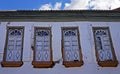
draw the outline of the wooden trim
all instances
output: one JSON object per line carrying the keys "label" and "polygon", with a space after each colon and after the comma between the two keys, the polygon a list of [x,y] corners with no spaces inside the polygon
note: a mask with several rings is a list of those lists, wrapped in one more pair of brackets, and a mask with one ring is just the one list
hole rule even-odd
{"label": "wooden trim", "polygon": [[[95,46],[95,51],[96,59],[98,63],[99,66],[104,67],[117,67],[118,63],[115,53],[113,45],[111,36],[110,32],[109,27],[93,27],[93,33]],[[97,45],[96,45],[95,32],[96,30],[100,30],[98,29],[108,30],[109,39],[110,41],[111,49],[113,57],[113,60],[101,61],[100,60],[98,54]]]}
{"label": "wooden trim", "polygon": [[[23,65],[22,56],[23,58],[23,48],[24,34],[24,27],[22,26],[9,26],[7,27],[6,36],[5,45],[4,49],[3,60],[1,63],[1,66],[4,67],[19,67]],[[19,61],[6,61],[6,55],[7,49],[6,51],[8,42],[8,37],[9,31],[8,33],[9,29],[23,29],[23,33],[22,31],[23,34],[22,39],[22,43],[21,56],[21,60]]]}
{"label": "wooden trim", "polygon": [[1,64],[2,67],[19,67],[23,65],[23,62],[22,61],[14,62],[2,61]]}
{"label": "wooden trim", "polygon": [[[51,27],[34,27],[34,41],[33,54],[33,59],[32,64],[34,68],[46,68],[53,67],[53,64],[54,66],[52,59],[53,61],[52,48],[52,36]],[[36,61],[35,58],[36,48],[35,50],[36,46],[35,48],[36,38],[36,30],[38,29],[49,30],[50,32],[50,61]]]}
{"label": "wooden trim", "polygon": [[[81,48],[80,44],[80,40],[79,29],[78,27],[62,27],[61,30],[62,35],[61,46],[62,49],[61,49],[63,61],[63,65],[66,67],[79,67],[83,65],[84,64],[83,59]],[[65,61],[64,48],[63,34],[63,30],[77,30],[78,43],[79,47],[78,45],[79,48],[79,51],[80,61]]]}
{"label": "wooden trim", "polygon": [[68,61],[70,62],[66,61],[63,61],[63,65],[66,67],[79,67],[83,65],[85,63],[82,61]]}
{"label": "wooden trim", "polygon": [[54,64],[53,63],[52,61],[47,61],[49,62],[43,61],[41,62],[37,61],[33,61],[32,64],[34,68],[52,68]]}
{"label": "wooden trim", "polygon": [[98,65],[100,65],[102,67],[117,67],[118,65],[118,61],[98,61]]}

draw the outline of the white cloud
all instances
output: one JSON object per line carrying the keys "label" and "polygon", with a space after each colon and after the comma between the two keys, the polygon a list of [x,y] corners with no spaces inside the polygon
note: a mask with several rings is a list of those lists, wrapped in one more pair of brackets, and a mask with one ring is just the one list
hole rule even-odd
{"label": "white cloud", "polygon": [[52,9],[52,5],[50,4],[46,4],[42,5],[39,9],[40,10],[51,10]]}
{"label": "white cloud", "polygon": [[64,9],[68,9],[66,10],[71,9],[87,9],[88,1],[89,0],[71,0],[71,3],[65,3],[65,5]]}
{"label": "white cloud", "polygon": [[53,5],[49,3],[50,4],[45,4],[40,7],[39,10],[60,10],[63,4],[64,7],[62,8],[65,10],[83,10],[90,9],[101,10],[105,10],[114,9],[120,7],[120,0],[71,0],[71,2],[69,3],[64,3],[62,4],[61,2],[57,2]]}
{"label": "white cloud", "polygon": [[62,5],[62,3],[57,2],[55,3],[57,4],[53,5],[49,3],[50,4],[45,4],[40,7],[39,10],[60,10],[60,9]]}
{"label": "white cloud", "polygon": [[55,4],[53,9],[56,10],[57,10],[61,9],[62,3],[56,2],[56,4]]}
{"label": "white cloud", "polygon": [[120,0],[113,0],[113,2],[111,4],[111,9],[114,9],[120,7]]}
{"label": "white cloud", "polygon": [[[92,1],[94,2],[94,9],[101,9],[105,10],[114,9],[120,7],[120,0],[96,0]],[[91,1],[91,3],[92,3],[92,2]]]}
{"label": "white cloud", "polygon": [[114,9],[120,7],[120,0],[71,0],[71,2],[69,3],[65,3],[65,5],[64,9],[68,10],[71,9],[75,10],[78,9],[88,9],[89,8],[94,9],[103,10]]}

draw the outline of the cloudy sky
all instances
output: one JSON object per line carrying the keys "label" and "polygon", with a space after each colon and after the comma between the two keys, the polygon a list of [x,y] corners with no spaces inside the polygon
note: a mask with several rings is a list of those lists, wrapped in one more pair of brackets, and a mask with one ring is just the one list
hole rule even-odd
{"label": "cloudy sky", "polygon": [[120,0],[0,0],[0,10],[84,10],[89,9],[89,10],[93,9],[102,10],[109,10],[114,9],[120,7]]}

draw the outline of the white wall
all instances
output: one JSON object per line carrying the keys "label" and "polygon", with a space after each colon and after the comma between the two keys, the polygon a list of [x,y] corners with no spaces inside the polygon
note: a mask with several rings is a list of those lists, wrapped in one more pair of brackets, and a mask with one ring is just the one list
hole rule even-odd
{"label": "white wall", "polygon": [[[24,39],[23,56],[23,62],[24,62],[23,66],[16,68],[8,68],[4,67],[4,68],[0,66],[0,74],[24,74],[22,73],[31,74],[67,74],[114,74],[119,74],[120,70],[120,65],[119,63],[117,67],[102,67],[98,66],[97,62],[96,61],[95,53],[94,44],[93,36],[92,27],[97,26],[102,26],[100,27],[106,26],[110,28],[111,35],[113,43],[113,44],[116,54],[118,60],[120,63],[120,52],[119,54],[120,46],[120,22],[9,22],[11,23],[5,22],[1,22],[0,25],[0,61],[2,61],[4,48],[6,36],[6,30],[7,26],[24,26],[25,28],[24,35]],[[53,59],[55,61],[61,59],[61,61],[58,65],[57,63],[53,68],[33,68],[32,63],[33,56],[33,52],[31,48],[31,46],[33,43],[33,42],[34,26],[45,27],[52,27],[52,41]],[[69,27],[73,26],[77,26],[79,27],[80,35],[80,41],[82,50],[84,65],[80,67],[74,67],[66,68],[62,65],[61,44],[61,27],[66,27],[64,26]]]}

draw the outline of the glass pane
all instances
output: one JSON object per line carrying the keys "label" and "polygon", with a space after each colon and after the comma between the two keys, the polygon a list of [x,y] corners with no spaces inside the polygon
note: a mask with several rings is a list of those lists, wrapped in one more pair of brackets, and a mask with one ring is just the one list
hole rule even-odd
{"label": "glass pane", "polygon": [[110,39],[109,40],[108,30],[104,30],[100,29],[101,30],[96,30],[95,35],[96,42],[98,53],[99,59],[102,61],[113,60],[111,48]]}
{"label": "glass pane", "polygon": [[49,35],[50,31],[48,30],[43,30],[37,29],[36,32],[36,52],[35,50],[36,54],[35,53],[36,57],[35,56],[36,60],[37,61],[50,61],[50,33]]}
{"label": "glass pane", "polygon": [[22,56],[21,58],[22,44],[22,29],[9,29],[8,33],[9,31],[8,36],[7,50],[6,53],[7,51],[6,56],[6,61],[21,61]]}
{"label": "glass pane", "polygon": [[80,61],[79,49],[78,44],[77,30],[64,30],[63,33],[64,31],[63,35],[64,34],[63,36],[64,40],[63,38],[64,42],[64,50],[65,54],[64,52],[65,56],[65,61]]}

